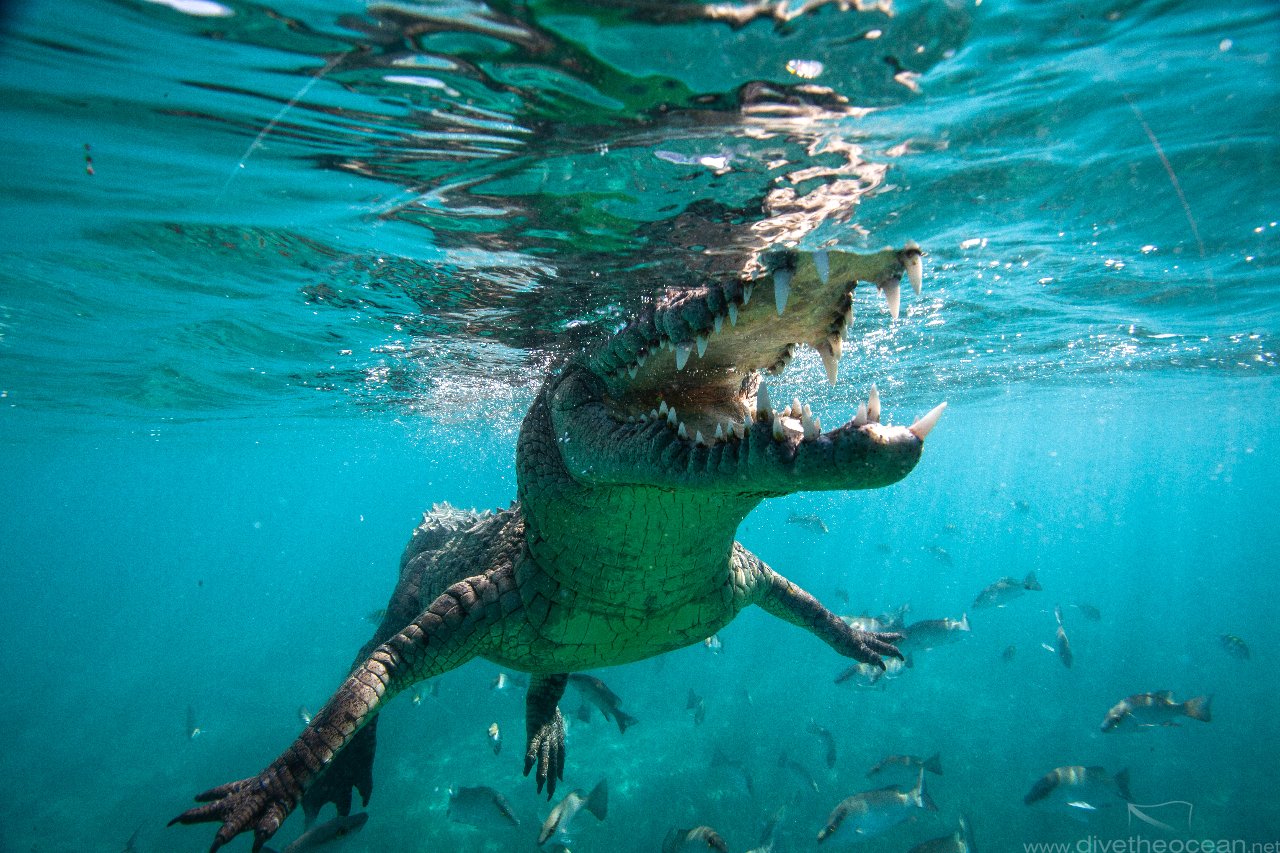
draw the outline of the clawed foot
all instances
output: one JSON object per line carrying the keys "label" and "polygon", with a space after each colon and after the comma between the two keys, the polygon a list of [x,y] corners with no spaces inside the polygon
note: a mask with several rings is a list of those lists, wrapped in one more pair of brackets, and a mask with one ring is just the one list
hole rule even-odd
{"label": "clawed foot", "polygon": [[177,823],[188,824],[207,822],[223,822],[210,849],[212,853],[241,833],[253,829],[255,839],[252,850],[260,851],[267,840],[273,836],[284,820],[297,804],[300,794],[294,785],[286,783],[274,765],[258,776],[240,780],[219,786],[199,794],[195,799],[208,804],[190,809],[172,820],[169,825]]}
{"label": "clawed foot", "polygon": [[558,779],[563,779],[565,755],[565,732],[564,721],[558,706],[551,719],[544,723],[530,735],[525,760],[524,775],[528,776],[536,762],[537,768],[536,779],[538,792],[540,793],[546,783],[548,801],[553,796]]}
{"label": "clawed foot", "polygon": [[851,628],[850,648],[845,654],[861,662],[877,667],[882,670],[887,669],[882,657],[891,657],[901,660],[905,658],[894,643],[905,638],[904,634],[891,632],[872,632]]}

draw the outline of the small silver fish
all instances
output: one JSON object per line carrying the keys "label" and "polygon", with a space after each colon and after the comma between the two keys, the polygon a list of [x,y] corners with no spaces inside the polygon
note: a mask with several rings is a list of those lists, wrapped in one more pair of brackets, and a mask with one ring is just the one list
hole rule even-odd
{"label": "small silver fish", "polygon": [[993,583],[981,591],[975,599],[972,606],[976,608],[991,607],[1003,607],[1010,601],[1022,595],[1027,591],[1041,591],[1042,587],[1037,580],[1034,571],[1027,574],[1022,581],[1012,577],[1005,577]]}
{"label": "small silver fish", "polygon": [[845,841],[876,836],[911,818],[916,810],[937,811],[936,807],[924,787],[924,767],[919,770],[916,785],[908,791],[897,787],[887,787],[853,795],[840,802],[830,814],[824,827],[816,837],[819,844],[838,834]]}
{"label": "small silver fish", "polygon": [[888,755],[871,768],[866,775],[870,777],[895,768],[903,768],[911,770],[924,770],[937,775],[943,775],[940,760],[940,753],[935,753],[931,756],[923,759],[913,755],[901,754]]}
{"label": "small silver fish", "polygon": [[1017,646],[1011,644],[1005,648],[1002,654],[1002,660],[1007,663],[1011,662],[1015,659],[1017,651]]}
{"label": "small silver fish", "polygon": [[1113,775],[1100,766],[1062,766],[1049,771],[1035,783],[1024,798],[1024,804],[1031,805],[1053,797],[1059,800],[1071,800],[1065,804],[1076,809],[1087,806],[1087,810],[1096,810],[1096,803],[1115,798],[1127,801],[1131,799],[1129,788],[1129,774],[1127,768]]}
{"label": "small silver fish", "polygon": [[203,731],[198,724],[194,707],[188,704],[186,711],[186,729],[189,739],[194,739],[202,734]]}
{"label": "small silver fish", "polygon": [[615,722],[622,734],[632,725],[639,721],[621,709],[621,699],[599,678],[584,674],[576,673],[568,675],[568,684],[578,690],[583,700],[597,707],[606,719]]}
{"label": "small silver fish", "polygon": [[704,639],[704,646],[713,653],[718,654],[723,651],[723,646],[722,642],[717,635],[713,635]]}
{"label": "small silver fish", "polygon": [[815,779],[808,769],[798,762],[790,758],[784,752],[779,755],[779,767],[791,770],[805,786],[809,788],[815,793],[819,793],[819,787]]}
{"label": "small silver fish", "polygon": [[959,641],[971,637],[971,628],[966,612],[959,621],[947,618],[917,621],[903,628],[904,639],[897,643],[899,649],[922,649],[927,650]]}
{"label": "small silver fish", "polygon": [[1069,641],[1063,625],[1061,607],[1055,606],[1055,616],[1057,620],[1056,645],[1056,651],[1059,658],[1065,667],[1071,669],[1073,662],[1073,655]]}
{"label": "small silver fish", "polygon": [[1244,640],[1236,635],[1227,633],[1220,635],[1219,640],[1222,647],[1226,653],[1240,660],[1249,660],[1251,656],[1250,649]]}
{"label": "small silver fish", "polygon": [[824,748],[824,753],[825,763],[828,768],[834,768],[837,760],[835,739],[832,732],[813,721],[809,721],[806,730],[810,733],[814,734],[820,738]]}
{"label": "small silver fish", "polygon": [[508,802],[499,792],[488,786],[461,787],[451,788],[447,814],[452,821],[467,824],[483,829],[490,829],[494,824],[519,826],[519,822]]}
{"label": "small silver fish", "polygon": [[792,512],[788,517],[787,522],[801,527],[811,532],[825,534],[830,531],[824,520],[816,514],[805,514],[803,515]]}
{"label": "small silver fish", "polygon": [[585,809],[602,822],[607,817],[608,797],[607,780],[601,780],[590,793],[584,796],[580,789],[571,792],[559,803],[554,807],[541,829],[537,843],[541,846],[554,835],[563,836],[567,834],[570,824],[579,811]]}
{"label": "small silver fish", "polygon": [[835,683],[839,684],[850,682],[858,686],[885,689],[888,682],[900,677],[906,670],[914,667],[913,658],[909,654],[903,659],[887,658],[883,661],[884,668],[861,662],[856,662],[845,669],[835,679]]}
{"label": "small silver fish", "polygon": [[498,724],[495,722],[488,727],[488,739],[495,756],[500,754],[502,745],[502,738]]}
{"label": "small silver fish", "polygon": [[310,725],[313,717],[308,708],[304,705],[300,705],[297,710],[297,716],[300,722],[305,726]]}
{"label": "small silver fish", "polygon": [[1100,727],[1103,732],[1111,731],[1123,725],[1131,729],[1142,729],[1158,726],[1177,726],[1176,719],[1184,716],[1207,723],[1211,721],[1211,707],[1212,696],[1198,696],[1180,703],[1173,701],[1171,690],[1150,693],[1136,694],[1123,699],[1109,710]]}
{"label": "small silver fish", "polygon": [[[283,849],[282,853],[307,853],[335,840],[357,832],[368,822],[368,813],[362,812],[348,816],[340,816],[307,830],[293,842]],[[270,848],[264,848],[264,853],[271,853]]]}
{"label": "small silver fish", "polygon": [[720,853],[727,853],[728,848],[723,838],[710,826],[703,825],[688,829],[672,828],[663,840],[662,853],[692,853],[698,851],[714,850]]}

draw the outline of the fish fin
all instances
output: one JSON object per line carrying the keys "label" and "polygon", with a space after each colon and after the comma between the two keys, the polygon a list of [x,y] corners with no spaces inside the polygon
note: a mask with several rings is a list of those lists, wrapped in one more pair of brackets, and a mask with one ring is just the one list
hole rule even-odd
{"label": "fish fin", "polygon": [[938,809],[925,787],[925,769],[922,765],[914,792],[920,808],[934,812],[938,811]]}
{"label": "fish fin", "polygon": [[940,753],[935,753],[923,762],[923,769],[940,776],[943,774],[940,761]]}
{"label": "fish fin", "polygon": [[1213,698],[1212,694],[1205,696],[1201,696],[1190,699],[1184,703],[1185,711],[1187,716],[1207,723],[1211,721],[1211,703]]}
{"label": "fish fin", "polygon": [[585,808],[599,820],[603,821],[607,817],[608,807],[608,790],[607,779],[602,779],[589,794],[584,804]]}
{"label": "fish fin", "polygon": [[962,618],[959,624],[959,630],[964,631],[971,631],[970,624],[966,613],[962,613]]}
{"label": "fish fin", "polygon": [[1026,576],[1023,582],[1023,585],[1026,590],[1036,591],[1040,591],[1043,589],[1036,577],[1034,571],[1030,571]]}
{"label": "fish fin", "polygon": [[1169,690],[1163,690],[1159,691],[1155,691],[1152,695],[1160,699],[1171,701],[1173,697],[1173,691]]}
{"label": "fish fin", "polygon": [[639,720],[619,709],[615,711],[616,717],[615,722],[617,723],[620,733],[625,734],[626,730],[632,725],[636,724]]}
{"label": "fish fin", "polygon": [[1128,768],[1125,768],[1115,774],[1114,779],[1118,789],[1121,798],[1127,802],[1132,802],[1130,790],[1130,776]]}

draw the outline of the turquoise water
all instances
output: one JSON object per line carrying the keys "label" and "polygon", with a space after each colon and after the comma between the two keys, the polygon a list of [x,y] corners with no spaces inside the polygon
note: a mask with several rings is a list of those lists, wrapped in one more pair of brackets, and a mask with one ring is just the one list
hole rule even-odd
{"label": "turquoise water", "polygon": [[[865,772],[888,753],[940,754],[944,773],[927,781],[938,811],[844,849],[904,851],[969,817],[980,851],[1021,851],[1035,844],[1202,839],[1258,844],[1279,841],[1276,600],[1280,600],[1278,261],[1280,257],[1280,14],[1273,3],[904,3],[888,15],[824,5],[786,22],[762,18],[738,28],[699,18],[697,5],[547,2],[410,4],[33,2],[5,5],[0,61],[2,228],[0,235],[0,679],[0,851],[122,850],[207,850],[212,827],[164,827],[200,790],[257,772],[298,733],[297,707],[319,708],[373,628],[365,616],[385,604],[408,532],[433,501],[497,508],[514,498],[514,432],[541,378],[560,360],[616,328],[654,291],[724,273],[765,242],[874,248],[915,238],[926,249],[924,290],[894,326],[863,289],[835,389],[807,349],[770,389],[812,401],[830,424],[849,417],[875,381],[890,419],[905,423],[945,398],[951,405],[912,476],[881,492],[799,495],[762,504],[738,534],[745,546],[842,613],[878,613],[909,601],[909,620],[970,615],[970,638],[913,656],[913,669],[877,688],[833,684],[846,662],[813,637],[752,610],[721,633],[722,653],[699,647],[599,673],[641,722],[627,731],[572,719],[564,791],[610,779],[610,817],[575,821],[573,850],[658,850],[669,828],[712,824],[735,852],[750,849],[781,805],[776,850],[812,850],[828,813],[843,797],[878,785]],[[521,775],[522,691],[490,689],[498,668],[481,660],[441,677],[438,694],[385,709],[368,826],[333,850],[531,850],[547,806]],[[1022,798],[1044,772],[1070,763],[1130,769],[1134,800],[1168,828],[1146,824],[1125,808],[1025,807]],[[1129,735],[1098,732],[1105,711],[1126,695],[1168,689],[1180,699],[1213,693],[1213,719]],[[445,819],[449,787],[490,784],[510,799],[522,827],[484,832]],[[997,610],[971,610],[974,596],[995,579],[1031,571],[1044,586]],[[1070,670],[1051,652],[1059,603],[1076,654]],[[810,719],[833,731],[839,761],[828,770]],[[711,759],[717,749],[751,769],[754,787]],[[1250,660],[1230,657],[1217,639],[1230,632],[1249,643]],[[818,790],[777,762],[781,751],[811,771]],[[791,514],[822,516],[828,534],[787,522]],[[705,697],[702,724],[685,707],[690,689]],[[506,737],[496,758],[484,737],[494,721]],[[281,847],[303,829],[293,816],[273,843]]]}

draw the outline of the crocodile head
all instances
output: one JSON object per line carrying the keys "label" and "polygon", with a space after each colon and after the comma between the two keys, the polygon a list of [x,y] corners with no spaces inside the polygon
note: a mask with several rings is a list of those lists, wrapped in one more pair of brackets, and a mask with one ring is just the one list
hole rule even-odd
{"label": "crocodile head", "polygon": [[875,389],[853,420],[826,432],[808,405],[769,400],[761,374],[783,372],[798,346],[811,346],[820,354],[830,383],[836,383],[843,336],[852,319],[852,294],[857,282],[871,283],[882,291],[896,320],[904,273],[918,292],[921,274],[920,248],[910,243],[905,248],[869,254],[784,252],[767,255],[758,275],[670,294],[592,353],[571,365],[547,396],[550,424],[568,472],[583,486],[634,485],[764,496],[811,490],[846,490],[886,486],[906,476],[918,461],[924,438],[940,416],[944,403],[909,426],[890,426],[880,422],[880,405]]}

